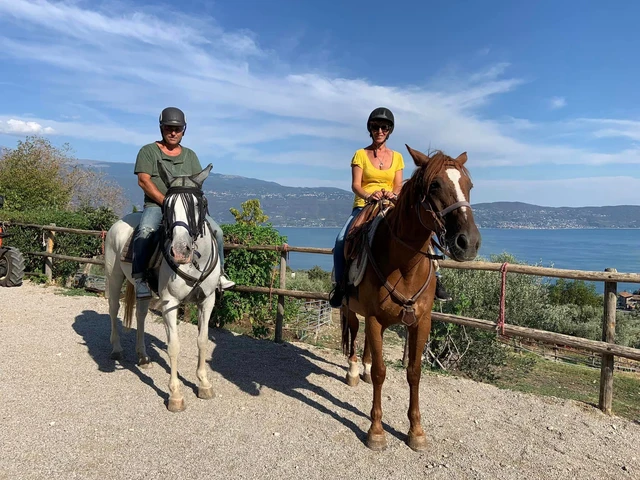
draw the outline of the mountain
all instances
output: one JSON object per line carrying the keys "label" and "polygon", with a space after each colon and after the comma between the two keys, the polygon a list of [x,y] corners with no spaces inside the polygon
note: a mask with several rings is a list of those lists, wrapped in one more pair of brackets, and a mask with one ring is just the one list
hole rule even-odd
{"label": "mountain", "polygon": [[[264,211],[274,226],[313,227],[341,227],[351,211],[353,194],[346,190],[325,187],[309,188],[281,186],[277,183],[246,177],[211,173],[203,187],[209,202],[209,209],[213,218],[220,223],[231,223],[235,220],[228,210],[233,207],[239,209],[242,202],[252,198],[258,198]],[[473,204],[474,216],[478,225],[484,228],[518,228],[541,229],[583,228],[640,228],[640,205],[630,205],[594,207],[547,207],[518,202],[493,202]],[[98,162],[89,160],[80,160],[83,165],[102,171],[122,187],[131,206],[142,207],[143,195],[133,171],[133,163]]]}
{"label": "mountain", "polygon": [[[234,218],[229,211],[231,207],[240,209],[241,203],[249,199],[256,198],[260,199],[262,209],[269,217],[269,221],[275,226],[312,227],[341,227],[350,213],[354,194],[342,189],[326,187],[308,188],[283,186],[278,183],[240,176],[218,174],[212,172],[205,181],[203,189],[208,200],[210,215],[220,223],[234,223]],[[142,207],[143,195],[133,171],[134,165],[129,163],[100,162],[80,159],[80,163],[90,168],[102,171],[111,179],[122,187],[130,206]]]}

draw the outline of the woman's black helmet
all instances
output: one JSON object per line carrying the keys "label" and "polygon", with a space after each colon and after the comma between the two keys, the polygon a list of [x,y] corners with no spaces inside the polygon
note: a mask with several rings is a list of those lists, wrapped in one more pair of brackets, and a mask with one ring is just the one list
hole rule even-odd
{"label": "woman's black helmet", "polygon": [[166,107],[161,113],[159,119],[160,126],[164,125],[179,126],[186,127],[186,119],[184,113],[179,109],[175,107]]}
{"label": "woman's black helmet", "polygon": [[369,130],[369,125],[372,121],[379,120],[383,120],[391,123],[391,127],[389,133],[393,132],[395,122],[394,121],[394,116],[392,112],[388,108],[384,107],[378,107],[371,112],[367,121],[367,130]]}

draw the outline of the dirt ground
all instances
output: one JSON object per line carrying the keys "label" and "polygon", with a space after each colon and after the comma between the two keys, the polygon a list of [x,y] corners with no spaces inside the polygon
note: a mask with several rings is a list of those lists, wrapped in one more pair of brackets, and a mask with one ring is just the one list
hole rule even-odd
{"label": "dirt ground", "polygon": [[406,447],[408,392],[404,371],[389,367],[383,390],[383,417],[388,443],[386,452],[371,452],[363,443],[369,424],[372,388],[363,382],[352,389],[345,384],[346,361],[337,351],[296,343],[277,344],[211,328],[208,361],[216,396],[211,401],[196,398],[196,326],[184,323],[180,325],[181,350],[179,364],[188,409],[175,415],[166,409],[169,374],[165,331],[160,318],[149,313],[145,337],[154,367],[143,370],[135,365],[135,331],[123,334],[124,361],[110,361],[110,326],[106,299],[98,297],[60,295],[58,289],[25,283],[22,287],[0,289],[0,344],[3,357],[0,367],[0,452],[0,479],[63,479],[252,478],[517,479],[589,479],[640,478],[640,424],[617,417],[608,417],[589,405],[508,391],[461,378],[424,374],[420,388],[422,419],[429,443],[428,451],[419,454]]}

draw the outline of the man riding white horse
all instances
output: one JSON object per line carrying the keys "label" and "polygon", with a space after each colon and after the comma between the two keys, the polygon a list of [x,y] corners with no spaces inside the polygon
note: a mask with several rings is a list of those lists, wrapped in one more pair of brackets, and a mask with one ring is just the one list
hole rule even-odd
{"label": "man riding white horse", "polygon": [[[155,249],[154,235],[162,223],[162,206],[168,187],[160,177],[158,164],[162,163],[172,176],[191,175],[203,171],[195,151],[181,145],[187,127],[185,115],[179,108],[167,107],[160,113],[159,122],[162,139],[146,145],[141,148],[138,154],[134,170],[138,177],[138,184],[144,192],[144,208],[139,226],[134,235],[133,242],[132,276],[136,281],[136,298],[148,298],[152,295],[145,278],[145,274],[150,257]],[[223,235],[222,228],[207,214],[207,220],[215,234],[218,247],[221,268],[224,266]],[[224,290],[232,287],[236,284],[227,278],[223,271],[220,277],[219,287]]]}

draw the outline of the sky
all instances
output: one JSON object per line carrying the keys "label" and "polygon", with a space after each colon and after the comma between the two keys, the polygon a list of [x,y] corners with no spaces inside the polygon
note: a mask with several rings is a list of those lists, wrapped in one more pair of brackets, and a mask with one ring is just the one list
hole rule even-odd
{"label": "sky", "polygon": [[370,144],[365,122],[372,109],[382,105],[392,109],[397,123],[387,145],[403,154],[407,179],[414,166],[404,144],[424,152],[437,148],[454,157],[466,150],[473,183],[471,202],[518,201],[548,206],[640,205],[640,62],[635,61],[640,43],[636,22],[640,15],[640,2],[552,1],[416,1],[186,0],[181,2],[0,0],[0,146],[13,147],[28,135],[44,135],[56,145],[71,144],[77,158],[133,164],[141,146],[159,139],[158,116],[163,107],[177,106],[186,112],[188,127],[182,144],[195,150],[203,166],[212,163],[214,172],[258,178],[292,186],[331,186],[350,190],[350,161],[355,151]]}

